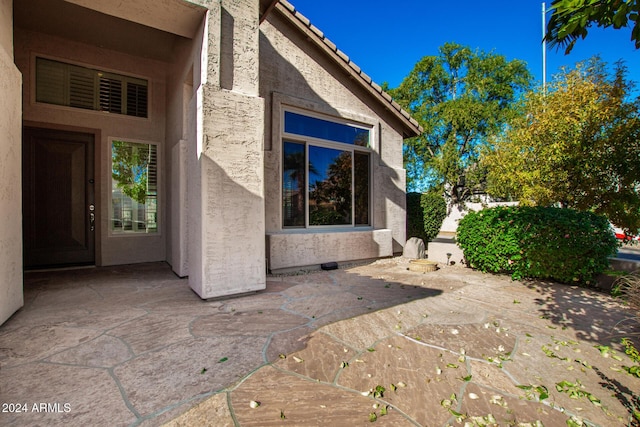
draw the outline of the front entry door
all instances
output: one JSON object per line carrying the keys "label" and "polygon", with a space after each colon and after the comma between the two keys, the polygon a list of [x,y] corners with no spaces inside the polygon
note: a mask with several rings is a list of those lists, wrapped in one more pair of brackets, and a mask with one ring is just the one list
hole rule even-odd
{"label": "front entry door", "polygon": [[95,237],[94,170],[94,136],[89,134],[34,128],[25,128],[23,136],[23,218],[24,268],[53,267],[95,264]]}

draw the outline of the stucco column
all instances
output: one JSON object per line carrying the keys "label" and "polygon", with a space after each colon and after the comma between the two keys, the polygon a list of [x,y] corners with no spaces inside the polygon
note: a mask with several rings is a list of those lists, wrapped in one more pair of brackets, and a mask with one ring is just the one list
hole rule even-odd
{"label": "stucco column", "polygon": [[208,17],[202,68],[204,82],[198,91],[198,112],[199,120],[196,152],[191,157],[189,197],[190,212],[189,223],[189,285],[203,298],[213,298],[264,289],[266,283],[263,167],[264,100],[258,97],[258,75],[259,7],[258,0],[224,1],[216,8],[212,7]]}
{"label": "stucco column", "polygon": [[13,62],[12,17],[12,0],[0,0],[0,51],[0,91],[2,98],[0,105],[0,219],[0,290],[0,325],[23,305],[22,228],[21,165],[22,89],[22,76]]}

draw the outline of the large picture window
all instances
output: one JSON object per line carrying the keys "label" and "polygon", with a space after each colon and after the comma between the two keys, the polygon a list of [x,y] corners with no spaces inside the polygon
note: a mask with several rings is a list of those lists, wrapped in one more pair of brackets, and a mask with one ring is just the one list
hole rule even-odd
{"label": "large picture window", "polygon": [[319,226],[366,226],[370,224],[370,130],[364,127],[322,119],[286,111],[284,117],[282,196],[283,228],[299,228]]}
{"label": "large picture window", "polygon": [[112,161],[111,229],[112,232],[121,233],[158,233],[158,206],[157,199],[158,189],[157,156],[157,146],[153,144],[137,143],[117,140],[113,140],[111,145]]}

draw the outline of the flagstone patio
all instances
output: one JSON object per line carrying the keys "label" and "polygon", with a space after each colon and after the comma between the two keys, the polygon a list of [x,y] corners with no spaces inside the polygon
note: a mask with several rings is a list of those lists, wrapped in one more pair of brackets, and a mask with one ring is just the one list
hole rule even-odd
{"label": "flagstone patio", "polygon": [[631,363],[619,347],[620,338],[638,332],[626,308],[606,294],[557,284],[513,282],[507,277],[482,274],[463,267],[445,267],[429,273],[409,272],[406,259],[389,259],[332,271],[269,277],[266,291],[220,301],[202,301],[162,263],[26,274],[25,306],[0,328],[0,401],[4,405],[0,424],[10,426],[45,425],[173,426],[364,425],[375,419],[376,425],[455,425],[458,419],[479,423],[494,418],[498,424],[541,421],[545,425],[565,425],[569,416],[603,426],[628,425],[630,407],[637,403],[640,380],[625,373],[621,366]]}

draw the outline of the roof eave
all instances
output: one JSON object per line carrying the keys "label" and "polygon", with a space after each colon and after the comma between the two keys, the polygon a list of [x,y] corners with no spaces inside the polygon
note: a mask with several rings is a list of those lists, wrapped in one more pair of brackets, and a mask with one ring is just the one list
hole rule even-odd
{"label": "roof eave", "polygon": [[259,22],[262,23],[266,18],[279,0],[260,0],[260,15]]}
{"label": "roof eave", "polygon": [[[354,81],[359,83],[362,88],[369,93],[376,99],[400,121],[404,127],[403,136],[405,138],[417,136],[423,133],[423,129],[420,125],[411,115],[392,99],[390,95],[387,93],[354,63],[345,53],[338,49],[336,45],[326,38],[321,30],[316,27],[290,3],[285,0],[274,0],[271,4],[269,10],[277,10],[284,16],[297,28],[305,34],[309,40],[313,41],[321,51],[325,52],[335,63],[345,70]],[[266,12],[262,17],[266,19]]]}

